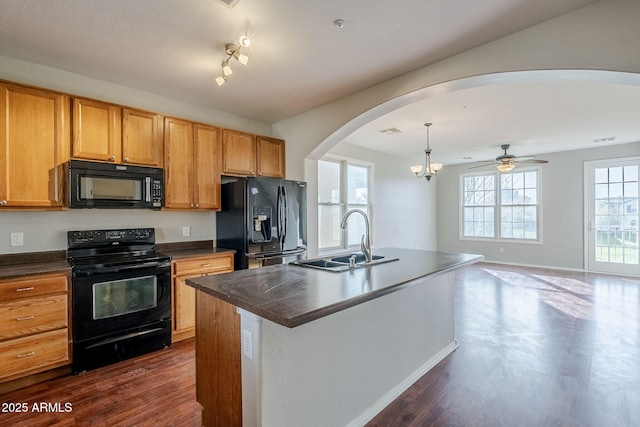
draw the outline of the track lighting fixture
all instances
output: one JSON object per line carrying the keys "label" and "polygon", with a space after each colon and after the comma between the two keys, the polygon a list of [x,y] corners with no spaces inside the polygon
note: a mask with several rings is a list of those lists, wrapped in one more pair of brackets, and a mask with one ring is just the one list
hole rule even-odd
{"label": "track lighting fixture", "polygon": [[225,47],[225,51],[228,57],[221,63],[221,75],[215,79],[216,83],[220,86],[224,84],[233,71],[229,63],[230,59],[233,58],[241,64],[246,65],[249,59],[248,56],[242,53],[240,49],[250,46],[250,40],[245,34],[239,38],[239,44],[227,44]]}

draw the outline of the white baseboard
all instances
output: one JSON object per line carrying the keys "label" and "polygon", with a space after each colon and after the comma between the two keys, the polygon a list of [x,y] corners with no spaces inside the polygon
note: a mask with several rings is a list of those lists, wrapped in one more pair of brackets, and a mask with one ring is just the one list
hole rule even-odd
{"label": "white baseboard", "polygon": [[348,427],[358,427],[363,426],[372,419],[424,375],[455,350],[458,348],[458,342],[454,339],[451,343],[437,353],[431,358],[412,373],[400,383],[379,399],[370,407],[346,425]]}

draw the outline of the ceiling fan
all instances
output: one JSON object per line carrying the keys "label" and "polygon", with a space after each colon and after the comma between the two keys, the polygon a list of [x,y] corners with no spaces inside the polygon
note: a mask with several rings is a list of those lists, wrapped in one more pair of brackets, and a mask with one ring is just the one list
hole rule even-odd
{"label": "ceiling fan", "polygon": [[500,149],[505,150],[503,154],[495,158],[495,160],[482,161],[478,162],[483,164],[469,168],[470,169],[478,168],[495,164],[498,170],[502,172],[507,172],[513,170],[517,164],[543,164],[548,163],[548,161],[535,159],[535,156],[528,156],[516,157],[515,155],[506,153],[510,146],[510,144],[503,144]]}

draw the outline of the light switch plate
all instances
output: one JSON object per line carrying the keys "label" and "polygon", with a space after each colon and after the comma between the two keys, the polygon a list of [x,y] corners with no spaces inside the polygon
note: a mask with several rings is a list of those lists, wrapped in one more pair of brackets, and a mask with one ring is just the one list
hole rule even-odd
{"label": "light switch plate", "polygon": [[187,237],[191,236],[191,230],[190,226],[183,226],[182,229],[182,235],[183,237]]}

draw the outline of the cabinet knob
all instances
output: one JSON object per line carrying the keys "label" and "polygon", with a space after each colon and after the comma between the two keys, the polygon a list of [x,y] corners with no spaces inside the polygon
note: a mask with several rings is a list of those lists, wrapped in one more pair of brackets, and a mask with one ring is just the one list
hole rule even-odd
{"label": "cabinet knob", "polygon": [[7,201],[5,200],[0,200],[0,205],[6,205],[7,203]]}
{"label": "cabinet knob", "polygon": [[197,204],[196,202],[195,207],[198,208],[199,206],[198,202]]}
{"label": "cabinet knob", "polygon": [[107,159],[108,161],[113,162],[115,161],[115,156],[113,155],[111,156]]}
{"label": "cabinet knob", "polygon": [[193,202],[192,204],[191,202],[190,207],[193,208],[194,206]]}
{"label": "cabinet knob", "polygon": [[123,162],[129,162],[129,158],[127,158],[129,157],[125,158],[124,157]]}

